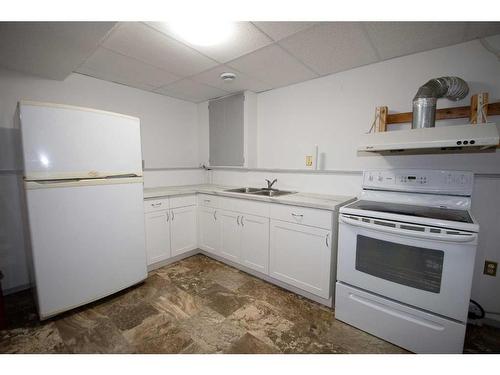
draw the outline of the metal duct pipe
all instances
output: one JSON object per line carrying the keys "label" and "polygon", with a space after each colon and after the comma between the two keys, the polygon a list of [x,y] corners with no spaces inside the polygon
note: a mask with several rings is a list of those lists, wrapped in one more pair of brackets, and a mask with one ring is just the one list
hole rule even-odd
{"label": "metal duct pipe", "polygon": [[462,79],[458,77],[442,77],[432,79],[419,88],[413,100],[413,110],[412,129],[435,127],[435,116],[437,99],[443,97],[452,100],[459,100],[464,98],[469,92],[469,88],[466,82]]}

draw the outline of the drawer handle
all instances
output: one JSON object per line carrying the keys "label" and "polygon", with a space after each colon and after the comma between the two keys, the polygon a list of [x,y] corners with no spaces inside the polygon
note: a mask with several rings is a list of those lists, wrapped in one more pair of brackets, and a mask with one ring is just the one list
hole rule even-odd
{"label": "drawer handle", "polygon": [[171,218],[173,222],[174,219],[174,211],[171,211],[171,213],[172,217]]}
{"label": "drawer handle", "polygon": [[204,202],[209,203],[212,201],[208,199],[204,199]]}
{"label": "drawer handle", "polygon": [[240,221],[238,220],[240,220],[240,216],[238,214],[237,219],[237,224],[240,225]]}
{"label": "drawer handle", "polygon": [[151,206],[153,207],[157,207],[161,206],[162,203],[160,202],[156,203],[152,203]]}
{"label": "drawer handle", "polygon": [[329,235],[330,235],[328,232],[325,238],[326,246],[329,247]]}
{"label": "drawer handle", "polygon": [[165,221],[169,222],[170,218],[169,213],[167,210],[166,215],[167,220]]}
{"label": "drawer handle", "polygon": [[242,226],[244,226],[244,221],[243,223],[244,216],[241,216],[241,217],[240,221]]}
{"label": "drawer handle", "polygon": [[301,218],[305,215],[301,214],[291,213],[291,215],[295,217],[300,217]]}
{"label": "drawer handle", "polygon": [[215,222],[217,219],[216,212],[218,211],[214,211],[213,215]]}

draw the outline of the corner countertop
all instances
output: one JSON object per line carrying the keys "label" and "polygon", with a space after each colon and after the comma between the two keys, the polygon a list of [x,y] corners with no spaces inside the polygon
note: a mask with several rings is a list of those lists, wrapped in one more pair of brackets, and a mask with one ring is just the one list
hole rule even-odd
{"label": "corner countertop", "polygon": [[352,196],[305,193],[299,192],[278,197],[268,197],[242,193],[228,192],[224,190],[235,188],[234,186],[226,186],[211,184],[202,184],[200,185],[193,185],[175,186],[148,188],[144,188],[144,199],[156,198],[201,193],[236,198],[293,205],[298,206],[336,211],[342,206],[356,199]]}

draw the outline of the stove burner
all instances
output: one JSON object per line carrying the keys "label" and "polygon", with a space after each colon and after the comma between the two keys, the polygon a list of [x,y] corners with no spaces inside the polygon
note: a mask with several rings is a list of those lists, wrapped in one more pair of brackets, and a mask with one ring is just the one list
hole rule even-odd
{"label": "stove burner", "polygon": [[473,223],[472,219],[467,211],[432,207],[410,205],[382,202],[360,200],[353,203],[348,206],[350,208],[373,211],[396,214],[418,217],[467,223]]}

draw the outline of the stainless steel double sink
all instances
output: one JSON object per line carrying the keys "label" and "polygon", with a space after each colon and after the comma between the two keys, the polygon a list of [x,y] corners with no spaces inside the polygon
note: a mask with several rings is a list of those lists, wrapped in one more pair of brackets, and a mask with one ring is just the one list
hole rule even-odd
{"label": "stainless steel double sink", "polygon": [[263,196],[272,197],[276,197],[295,193],[297,192],[281,190],[264,188],[263,188],[241,187],[243,188],[238,188],[225,190],[226,192],[230,192],[247,194]]}

